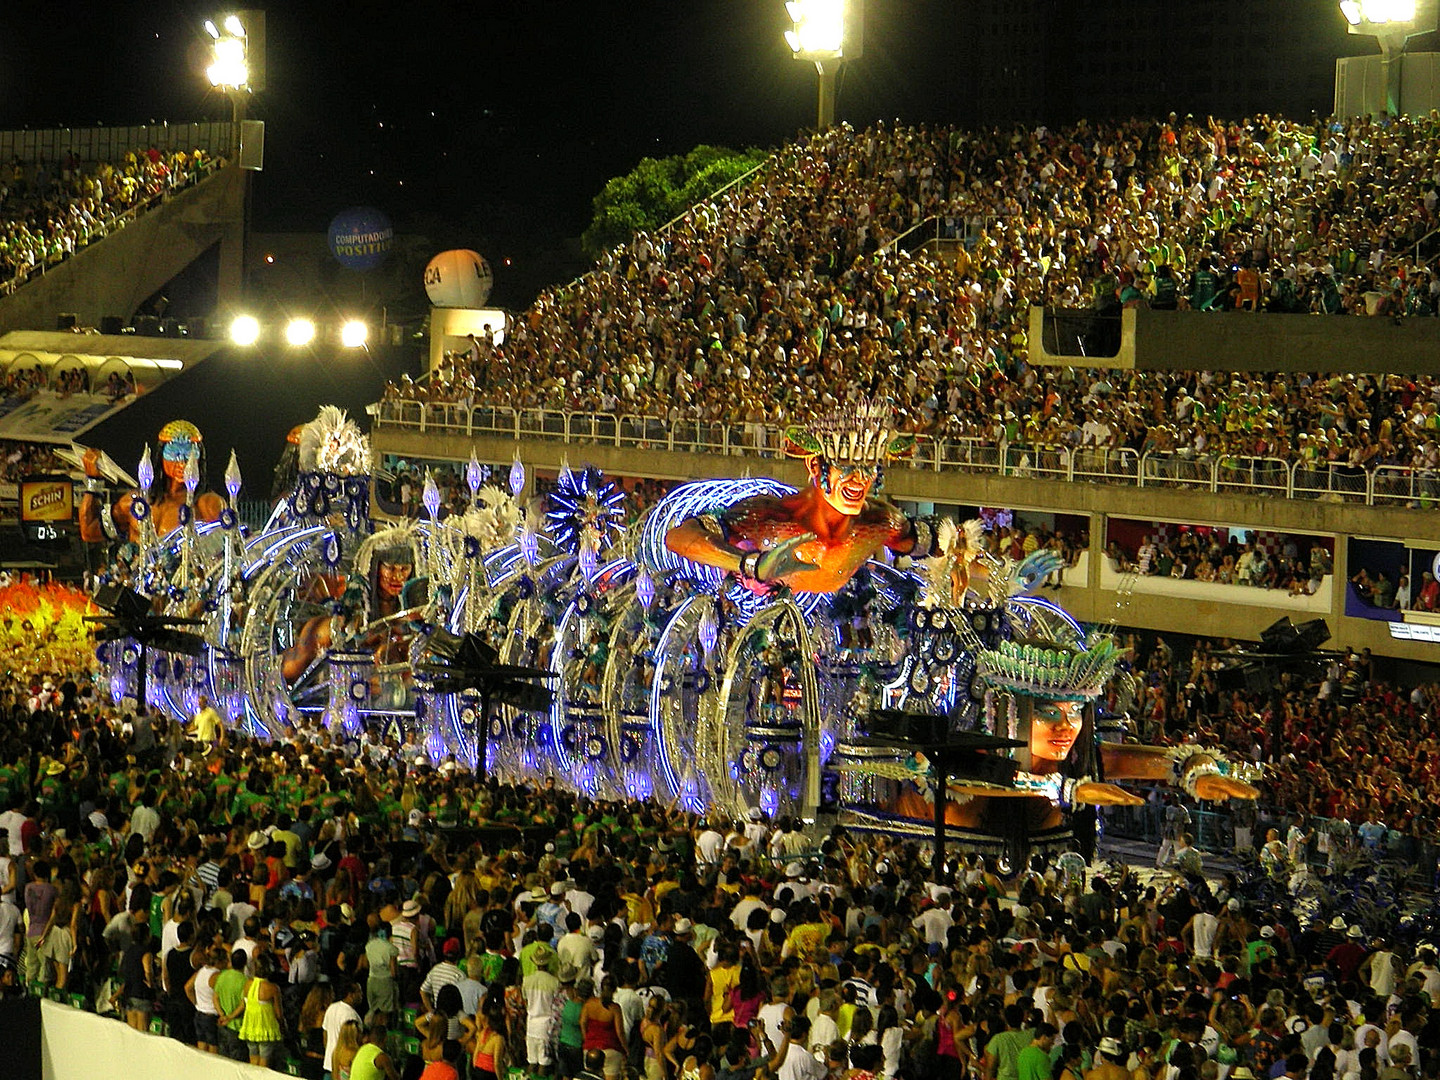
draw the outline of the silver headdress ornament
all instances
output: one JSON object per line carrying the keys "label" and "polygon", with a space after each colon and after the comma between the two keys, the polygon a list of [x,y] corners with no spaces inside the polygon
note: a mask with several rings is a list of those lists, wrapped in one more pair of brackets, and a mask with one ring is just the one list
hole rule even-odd
{"label": "silver headdress ornament", "polygon": [[1070,648],[1047,641],[1023,640],[1002,642],[995,648],[982,651],[977,659],[977,675],[996,688],[1028,696],[1060,701],[1084,701],[1099,697],[1112,674],[1120,652],[1110,637],[1098,637],[1094,643],[1083,649]]}
{"label": "silver headdress ornament", "polygon": [[915,445],[915,435],[898,431],[893,425],[894,409],[886,402],[862,397],[853,403],[846,403],[806,424],[787,427],[784,434],[787,452],[797,457],[820,457],[833,464],[881,465],[889,459],[909,453]]}

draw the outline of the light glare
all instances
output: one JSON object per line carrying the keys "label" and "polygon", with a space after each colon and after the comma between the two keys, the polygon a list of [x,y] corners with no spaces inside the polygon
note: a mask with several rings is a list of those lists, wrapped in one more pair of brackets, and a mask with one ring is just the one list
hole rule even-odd
{"label": "light glare", "polygon": [[236,38],[228,37],[215,41],[213,48],[213,62],[207,69],[207,76],[212,85],[238,88],[246,85],[248,78],[244,42]]}
{"label": "light glare", "polygon": [[346,322],[341,328],[341,344],[347,348],[359,348],[364,346],[368,340],[368,326],[363,321],[352,320]]}
{"label": "light glare", "polygon": [[210,20],[206,20],[203,25],[206,32],[213,39],[218,39],[220,35],[218,30],[214,22]]}
{"label": "light glare", "polygon": [[290,345],[298,347],[310,344],[315,339],[316,329],[314,324],[310,319],[298,318],[290,321],[287,325],[285,331],[286,340]]}
{"label": "light glare", "polygon": [[224,25],[226,32],[237,38],[241,38],[245,37],[245,30],[241,21],[237,15],[232,14],[226,17],[224,21]]}
{"label": "light glare", "polygon": [[795,29],[786,35],[786,40],[794,52],[808,54],[839,54],[843,51],[844,29],[844,0],[792,0],[786,5]]}
{"label": "light glare", "polygon": [[258,340],[260,332],[260,325],[257,319],[248,315],[240,315],[233,320],[230,327],[230,337],[232,342],[237,345],[246,347],[254,345]]}

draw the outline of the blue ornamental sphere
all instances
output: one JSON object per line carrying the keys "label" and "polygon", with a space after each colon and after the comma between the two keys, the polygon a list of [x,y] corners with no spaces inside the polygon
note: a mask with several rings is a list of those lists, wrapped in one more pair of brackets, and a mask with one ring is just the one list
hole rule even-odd
{"label": "blue ornamental sphere", "polygon": [[464,249],[456,249],[439,253],[428,263],[424,275],[424,284],[431,303],[436,307],[472,309],[484,307],[488,299],[493,285],[493,273],[487,261],[475,251]]}
{"label": "blue ornamental sphere", "polygon": [[393,245],[394,231],[392,223],[384,213],[372,207],[355,207],[343,211],[335,216],[328,227],[328,242],[331,253],[340,265],[350,270],[365,271],[378,267],[385,261]]}

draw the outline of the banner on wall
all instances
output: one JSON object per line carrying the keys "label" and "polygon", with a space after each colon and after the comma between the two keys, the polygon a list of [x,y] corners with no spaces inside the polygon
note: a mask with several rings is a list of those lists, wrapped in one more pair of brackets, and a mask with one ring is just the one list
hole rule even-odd
{"label": "banner on wall", "polygon": [[22,479],[19,484],[19,512],[22,523],[37,522],[70,522],[74,516],[73,482],[66,476],[30,476]]}

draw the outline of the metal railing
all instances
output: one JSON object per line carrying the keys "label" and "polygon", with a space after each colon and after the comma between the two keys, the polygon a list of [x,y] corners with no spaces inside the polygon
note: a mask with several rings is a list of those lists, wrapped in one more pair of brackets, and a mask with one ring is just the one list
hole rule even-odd
{"label": "metal railing", "polygon": [[[1369,856],[1415,867],[1423,872],[1427,881],[1436,868],[1437,847],[1440,837],[1429,833],[1419,835],[1390,830],[1375,847],[1369,848],[1356,838],[1353,824],[1349,831],[1352,838],[1347,847],[1350,852],[1369,851]],[[1137,806],[1101,808],[1104,835],[1157,846],[1165,836],[1164,806],[1156,801]],[[1236,853],[1236,832],[1231,809],[1223,804],[1189,804],[1190,823],[1188,827],[1196,848],[1206,853],[1226,855]],[[1250,845],[1245,851],[1252,856],[1259,852],[1269,827],[1279,829],[1283,836],[1291,816],[1287,810],[1261,804],[1257,808],[1257,818],[1250,832]],[[1327,858],[1318,841],[1319,836],[1330,832],[1330,820],[1315,815],[1306,818],[1306,829],[1315,833],[1304,851],[1305,862],[1323,866]]]}
{"label": "metal railing", "polygon": [[[1129,448],[1007,442],[965,437],[920,435],[908,467],[928,471],[978,473],[1024,478],[1116,484],[1141,488],[1166,488],[1428,509],[1440,503],[1440,471],[1391,465],[1369,468],[1265,457],[1150,451],[1142,453]],[[685,419],[671,420],[638,415],[409,401],[384,401],[373,407],[376,429],[402,428],[462,435],[545,440],[573,444],[742,456],[783,457],[781,428],[769,423]]]}

